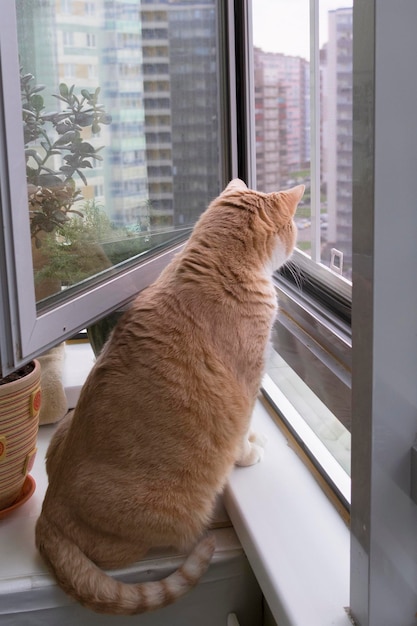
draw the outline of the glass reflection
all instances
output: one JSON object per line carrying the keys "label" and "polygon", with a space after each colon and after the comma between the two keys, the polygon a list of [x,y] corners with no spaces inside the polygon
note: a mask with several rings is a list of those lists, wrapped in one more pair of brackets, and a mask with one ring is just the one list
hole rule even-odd
{"label": "glass reflection", "polygon": [[[352,2],[348,0],[318,0],[317,25],[311,24],[311,6],[317,3],[307,0],[258,0],[253,6],[256,155],[257,187],[266,192],[301,183],[305,184],[306,192],[296,214],[298,229],[298,248],[310,256],[312,252],[312,236],[311,203],[315,201],[319,225],[318,258],[313,259],[331,267],[335,273],[351,279],[352,243]],[[320,162],[313,165],[319,172],[317,199],[311,197],[311,160],[317,152],[312,144],[313,128],[319,145]],[[316,30],[319,49],[315,51],[319,60],[316,67],[310,57],[310,29]],[[318,102],[318,106],[311,108],[311,102]],[[318,98],[312,88],[318,88]]]}
{"label": "glass reflection", "polygon": [[205,205],[219,192],[219,168],[217,22],[215,0],[127,2],[123,0],[56,1],[17,0],[17,9],[23,119],[36,298],[39,302],[100,273],[167,243],[189,232]]}

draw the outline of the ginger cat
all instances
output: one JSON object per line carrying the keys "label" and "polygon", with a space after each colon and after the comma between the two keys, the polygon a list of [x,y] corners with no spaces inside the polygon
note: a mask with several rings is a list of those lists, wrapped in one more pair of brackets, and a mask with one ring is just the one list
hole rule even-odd
{"label": "ginger cat", "polygon": [[[159,608],[173,602],[195,585],[208,567],[214,548],[214,536],[203,534],[209,524],[216,495],[220,493],[234,464],[251,465],[261,458],[262,449],[253,435],[248,436],[250,417],[264,370],[264,358],[277,308],[272,272],[288,259],[295,245],[296,231],[293,216],[304,191],[302,184],[288,191],[266,194],[249,190],[243,182],[235,178],[201,216],[185,248],[168,264],[156,282],[142,292],[118,323],[84,385],[76,409],[61,422],[46,453],[49,484],[36,529],[36,545],[60,585],[68,594],[95,611],[116,614],[135,614]],[[130,585],[117,581],[102,570],[123,567],[143,557],[150,548],[170,545],[185,551],[195,546],[182,567],[162,581]]]}

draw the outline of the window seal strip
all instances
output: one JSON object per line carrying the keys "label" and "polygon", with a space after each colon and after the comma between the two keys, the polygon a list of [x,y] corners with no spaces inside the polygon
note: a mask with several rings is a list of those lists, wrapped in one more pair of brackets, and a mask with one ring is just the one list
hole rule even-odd
{"label": "window seal strip", "polygon": [[290,402],[280,390],[267,373],[263,379],[261,391],[268,402],[273,408],[277,422],[281,421],[290,435],[292,440],[312,464],[313,468],[318,474],[329,486],[331,490],[336,496],[341,505],[340,510],[345,521],[349,521],[350,509],[350,477],[333,456]]}

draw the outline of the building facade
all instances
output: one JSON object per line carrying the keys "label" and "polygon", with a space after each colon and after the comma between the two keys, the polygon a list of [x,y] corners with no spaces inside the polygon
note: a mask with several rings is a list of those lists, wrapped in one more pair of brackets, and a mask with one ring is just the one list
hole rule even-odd
{"label": "building facade", "polygon": [[[99,135],[91,136],[86,128],[82,133],[94,147],[103,146],[102,158],[84,172],[89,184],[79,186],[85,200],[94,200],[104,209],[112,224],[140,233],[189,229],[210,200],[218,194],[220,183],[219,134],[219,74],[217,52],[217,16],[215,0],[144,0],[140,2],[129,0],[49,0],[39,3],[19,1],[22,5],[19,10],[24,17],[19,23],[19,47],[24,71],[33,73],[37,82],[47,84],[46,93],[57,93],[60,82],[75,86],[75,92],[100,90],[99,97],[112,122],[101,128]],[[57,100],[49,96],[48,106],[57,107]]]}
{"label": "building facade", "polygon": [[328,246],[336,248],[343,256],[343,273],[349,277],[352,263],[352,41],[352,7],[329,11],[329,34],[325,57],[325,61],[322,65],[323,97],[323,178],[326,186],[328,221]]}
{"label": "building facade", "polygon": [[310,156],[309,75],[309,62],[302,58],[278,53],[267,52],[255,47],[254,54],[255,84],[255,121],[257,160],[257,179],[259,187],[266,191],[276,190],[284,186],[300,171],[309,167]]}

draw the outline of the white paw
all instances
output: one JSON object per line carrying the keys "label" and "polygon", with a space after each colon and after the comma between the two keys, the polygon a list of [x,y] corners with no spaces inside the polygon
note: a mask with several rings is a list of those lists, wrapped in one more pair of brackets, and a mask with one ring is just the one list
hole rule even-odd
{"label": "white paw", "polygon": [[244,467],[256,464],[263,458],[264,451],[263,447],[252,441],[246,440],[242,448],[241,454],[237,461],[236,460],[236,465]]}
{"label": "white paw", "polygon": [[248,438],[250,442],[254,443],[263,448],[265,448],[267,443],[267,438],[263,434],[252,431],[250,431],[249,434]]}

